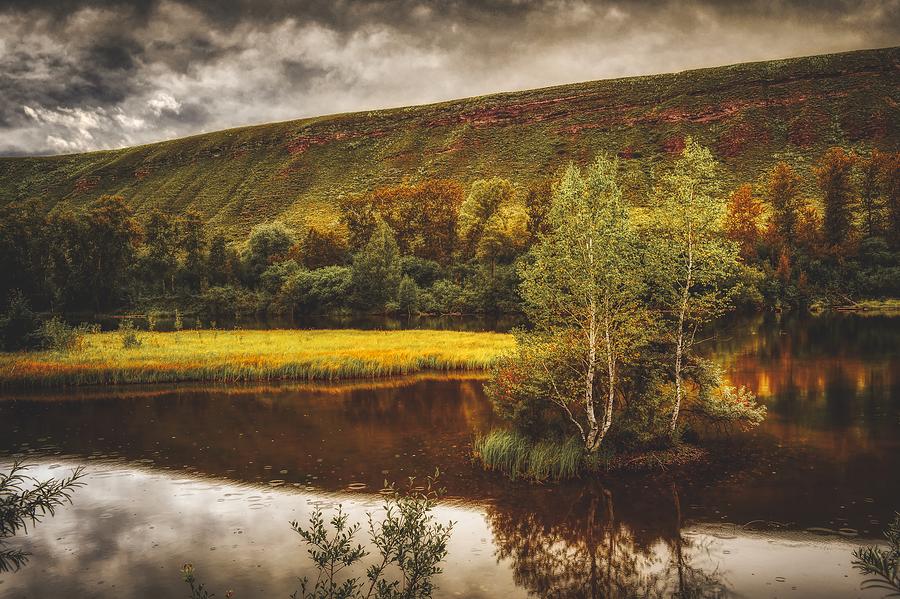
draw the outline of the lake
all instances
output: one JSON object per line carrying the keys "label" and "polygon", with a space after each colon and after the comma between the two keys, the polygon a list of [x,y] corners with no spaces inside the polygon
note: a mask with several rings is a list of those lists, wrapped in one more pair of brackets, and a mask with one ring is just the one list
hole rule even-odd
{"label": "lake", "polygon": [[763,316],[735,319],[719,325],[703,349],[727,368],[731,381],[754,389],[769,408],[768,420],[753,432],[732,434],[715,442],[713,463],[684,473],[628,474],[557,485],[510,483],[483,471],[468,460],[471,438],[495,424],[479,378],[432,376],[326,385],[210,386],[189,385],[92,389],[5,394],[0,399],[0,467],[7,469],[14,459],[25,459],[38,477],[57,476],[80,464],[87,466],[86,486],[74,492],[74,502],[14,541],[33,556],[19,572],[0,574],[0,598],[124,598],[188,596],[178,568],[192,561],[201,580],[220,597],[231,588],[237,597],[287,597],[310,572],[304,549],[288,521],[306,519],[313,507],[342,507],[363,524],[366,512],[378,511],[383,482],[426,476],[439,466],[447,493],[436,511],[437,519],[456,523],[436,597],[668,597],[680,589],[695,589],[701,597],[879,597],[858,590],[862,577],[849,566],[854,547],[876,541],[900,503],[900,318],[849,315]]}

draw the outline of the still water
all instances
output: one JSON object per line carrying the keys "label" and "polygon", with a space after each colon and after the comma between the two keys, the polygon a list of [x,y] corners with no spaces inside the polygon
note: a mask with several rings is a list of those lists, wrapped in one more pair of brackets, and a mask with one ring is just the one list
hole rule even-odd
{"label": "still water", "polygon": [[310,570],[305,552],[288,522],[306,519],[312,508],[343,506],[358,521],[379,508],[382,483],[430,474],[438,466],[448,493],[436,512],[437,519],[456,523],[437,597],[670,597],[681,589],[703,597],[879,597],[858,591],[861,578],[850,566],[851,552],[858,544],[876,542],[900,501],[900,318],[838,316],[759,318],[723,323],[704,349],[727,368],[733,382],[754,388],[769,408],[769,418],[759,429],[717,442],[714,463],[686,474],[618,475],[607,480],[541,486],[501,481],[470,463],[467,450],[474,435],[493,426],[492,417],[478,378],[424,377],[324,386],[294,385],[240,387],[158,386],[7,395],[0,397],[0,468],[25,458],[39,477],[57,476],[82,463],[89,473],[74,502],[15,541],[33,556],[19,572],[0,574],[0,598],[174,597],[187,595],[178,570],[183,562],[193,562],[201,580],[221,597],[230,588],[239,597],[287,597]]}

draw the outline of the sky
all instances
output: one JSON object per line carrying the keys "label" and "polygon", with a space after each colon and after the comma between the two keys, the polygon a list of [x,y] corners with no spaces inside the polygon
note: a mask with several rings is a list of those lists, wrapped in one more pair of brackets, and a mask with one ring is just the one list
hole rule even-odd
{"label": "sky", "polygon": [[238,126],[342,112],[419,104],[481,94],[598,79],[665,72],[750,61],[900,45],[900,0],[634,0],[630,1],[572,0],[310,0],[294,2],[287,0],[0,0],[0,155],[58,154],[122,147]]}

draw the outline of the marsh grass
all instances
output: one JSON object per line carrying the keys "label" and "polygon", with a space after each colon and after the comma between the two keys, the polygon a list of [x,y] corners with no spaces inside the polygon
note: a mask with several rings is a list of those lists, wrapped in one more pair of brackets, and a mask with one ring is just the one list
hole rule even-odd
{"label": "marsh grass", "polygon": [[186,381],[223,382],[296,380],[305,381],[328,381],[381,377],[431,371],[477,371],[489,368],[501,354],[513,348],[514,339],[508,334],[422,330],[392,331],[330,330],[234,330],[190,331],[141,333],[140,347],[124,348],[119,332],[87,334],[79,351],[65,352],[20,352],[0,355],[0,385],[25,387],[177,382]]}
{"label": "marsh grass", "polygon": [[581,442],[576,436],[563,440],[543,440],[536,443],[516,431],[496,430],[474,440],[474,455],[486,469],[500,472],[509,478],[542,481],[550,480],[559,481],[578,477],[589,464],[585,459]]}

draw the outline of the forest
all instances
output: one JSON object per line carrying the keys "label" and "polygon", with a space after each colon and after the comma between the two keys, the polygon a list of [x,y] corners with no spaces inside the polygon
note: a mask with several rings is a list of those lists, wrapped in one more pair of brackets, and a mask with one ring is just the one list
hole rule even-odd
{"label": "forest", "polygon": [[[341,198],[341,226],[326,230],[311,226],[299,231],[276,221],[254,226],[242,243],[232,243],[220,232],[208,234],[198,213],[172,214],[158,210],[139,220],[125,197],[107,196],[80,210],[66,209],[45,212],[36,201],[4,205],[0,225],[4,344],[9,350],[35,344],[19,324],[28,312],[64,314],[76,320],[86,314],[168,312],[196,314],[208,322],[223,323],[276,316],[298,317],[336,312],[415,314],[519,313],[524,309],[520,289],[522,267],[534,259],[532,248],[547,231],[551,197],[562,176],[562,170],[525,186],[503,178],[477,180],[468,185],[452,180],[428,180],[383,188]],[[716,225],[723,236],[738,245],[740,268],[733,273],[737,306],[776,309],[850,305],[861,298],[888,298],[900,295],[900,171],[898,154],[875,150],[863,155],[835,146],[819,157],[812,181],[804,181],[791,165],[783,162],[734,189],[723,189],[715,165],[707,177],[722,207]],[[666,200],[665,171],[652,181],[638,173],[619,161],[623,199],[639,220]]]}

